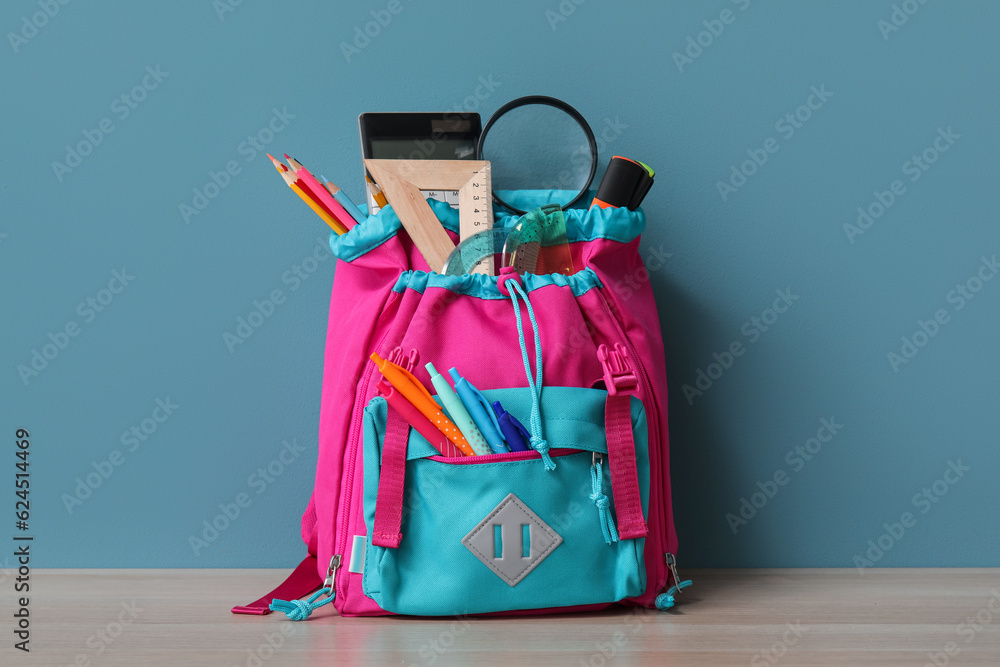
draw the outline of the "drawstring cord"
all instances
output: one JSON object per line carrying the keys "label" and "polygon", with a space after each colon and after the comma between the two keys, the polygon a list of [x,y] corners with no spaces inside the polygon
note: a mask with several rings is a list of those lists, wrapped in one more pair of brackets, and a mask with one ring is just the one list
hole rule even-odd
{"label": "drawstring cord", "polygon": [[[530,300],[520,284],[517,280],[508,280],[504,283],[507,287],[513,305],[516,319],[521,352],[529,387],[532,395],[532,405],[530,419],[530,428],[531,436],[529,440],[530,446],[541,455],[544,467],[548,471],[554,470],[556,466],[549,453],[549,445],[542,436],[540,409],[540,394],[543,384],[542,355],[537,323]],[[532,377],[529,358],[527,351],[520,310],[518,295],[523,298],[533,331],[535,348],[536,379]]]}

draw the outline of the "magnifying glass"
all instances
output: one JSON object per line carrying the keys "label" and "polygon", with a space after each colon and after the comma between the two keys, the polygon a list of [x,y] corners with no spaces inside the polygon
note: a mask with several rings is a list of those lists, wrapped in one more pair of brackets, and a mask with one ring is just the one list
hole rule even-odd
{"label": "magnifying glass", "polygon": [[513,190],[537,190],[550,191],[549,200],[542,204],[557,204],[563,209],[570,207],[585,195],[596,173],[598,154],[596,139],[589,125],[579,112],[563,101],[551,97],[535,95],[516,99],[500,107],[487,122],[480,135],[477,148],[477,159],[491,161],[493,198],[496,203],[518,215],[527,213],[509,200]]}

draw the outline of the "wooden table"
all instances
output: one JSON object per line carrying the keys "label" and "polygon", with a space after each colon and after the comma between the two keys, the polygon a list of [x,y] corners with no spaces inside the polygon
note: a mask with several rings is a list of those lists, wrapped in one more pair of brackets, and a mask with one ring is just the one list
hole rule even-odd
{"label": "wooden table", "polygon": [[676,609],[666,612],[620,609],[599,613],[498,619],[340,618],[330,606],[318,610],[307,622],[291,623],[279,614],[257,617],[231,615],[229,607],[255,598],[284,578],[284,570],[40,570],[31,573],[30,654],[14,649],[10,578],[5,582],[2,665],[177,665],[194,666],[401,665],[558,665],[603,667],[607,665],[934,665],[1000,665],[1000,569],[868,569],[862,576],[854,569],[795,570],[686,570],[696,584],[682,594]]}

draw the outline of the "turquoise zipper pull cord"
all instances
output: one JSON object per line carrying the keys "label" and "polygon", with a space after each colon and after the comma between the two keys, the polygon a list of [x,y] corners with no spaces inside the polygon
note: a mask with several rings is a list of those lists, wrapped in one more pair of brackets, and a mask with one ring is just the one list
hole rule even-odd
{"label": "turquoise zipper pull cord", "polygon": [[589,497],[594,503],[598,510],[599,520],[606,544],[611,544],[620,540],[613,521],[610,515],[609,506],[610,502],[607,496],[602,492],[603,476],[602,455],[594,451],[593,456],[593,464],[590,470],[592,485],[592,492]]}
{"label": "turquoise zipper pull cord", "polygon": [[[514,308],[522,357],[532,398],[532,405],[530,417],[530,428],[531,436],[529,440],[530,446],[541,455],[544,467],[548,471],[554,470],[556,466],[549,453],[549,445],[542,436],[542,432],[540,412],[540,394],[543,384],[542,355],[537,323],[530,300],[518,280],[508,280],[506,283]],[[536,369],[536,378],[532,377],[531,371],[522,324],[518,295],[523,298],[532,327],[534,336]]]}
{"label": "turquoise zipper pull cord", "polygon": [[666,592],[657,596],[654,602],[656,608],[662,611],[667,610],[673,607],[675,603],[675,596],[694,583],[690,580],[681,581],[676,567],[676,558],[674,554],[667,552],[665,556],[666,563],[676,585],[670,587]]}
{"label": "turquoise zipper pull cord", "polygon": [[[307,601],[297,600],[286,601],[282,600],[274,599],[269,606],[270,611],[283,611],[290,620],[295,621],[299,621],[307,619],[313,611],[335,600],[335,595],[331,588],[322,588],[312,595]],[[322,595],[326,595],[330,596],[320,602],[316,603],[316,600]]]}
{"label": "turquoise zipper pull cord", "polygon": [[675,600],[674,596],[694,583],[690,580],[685,580],[677,586],[671,586],[668,591],[657,596],[655,600],[655,605],[658,610],[664,611],[672,608],[675,604]]}
{"label": "turquoise zipper pull cord", "polygon": [[[334,587],[334,576],[341,563],[342,556],[338,554],[332,556],[323,588],[317,591],[307,601],[297,600],[286,601],[273,598],[269,606],[270,611],[283,611],[291,621],[301,621],[306,619],[317,609],[334,601],[336,594]],[[329,596],[317,603],[316,600],[322,595]]]}

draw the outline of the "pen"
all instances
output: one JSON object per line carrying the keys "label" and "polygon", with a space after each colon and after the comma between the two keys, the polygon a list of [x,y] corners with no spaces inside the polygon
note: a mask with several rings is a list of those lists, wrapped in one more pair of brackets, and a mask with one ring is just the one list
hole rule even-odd
{"label": "pen", "polygon": [[526,443],[530,440],[530,434],[520,422],[514,417],[505,411],[499,401],[494,401],[493,406],[496,413],[501,431],[505,437],[510,450],[513,452],[530,450]]}
{"label": "pen", "polygon": [[321,179],[325,187],[353,218],[359,223],[365,222],[366,217],[348,196],[336,185],[326,179],[326,177],[321,175]]}
{"label": "pen", "polygon": [[503,436],[499,429],[499,425],[490,405],[480,391],[460,375],[455,367],[448,370],[455,384],[455,390],[494,454],[508,451],[503,442]]}
{"label": "pen", "polygon": [[425,366],[431,377],[432,383],[450,416],[456,423],[477,455],[488,455],[493,453],[482,433],[467,410],[462,401],[448,383],[446,379],[437,372],[433,364],[428,362]]}
{"label": "pen", "polygon": [[443,433],[435,428],[433,424],[392,386],[384,381],[379,381],[376,386],[389,405],[402,415],[405,420],[444,456],[449,456],[453,445]]}
{"label": "pen", "polygon": [[373,353],[369,356],[376,364],[386,381],[396,389],[440,431],[466,455],[476,455],[466,439],[452,421],[445,415],[424,386],[410,373],[397,365],[382,359],[377,353]]}
{"label": "pen", "polygon": [[296,177],[300,179],[304,189],[320,202],[325,209],[347,229],[351,228],[356,222],[304,166],[296,160],[284,154]]}
{"label": "pen", "polygon": [[300,198],[338,234],[344,233],[348,230],[300,187],[299,182],[286,166],[269,154],[268,156],[287,184]]}

